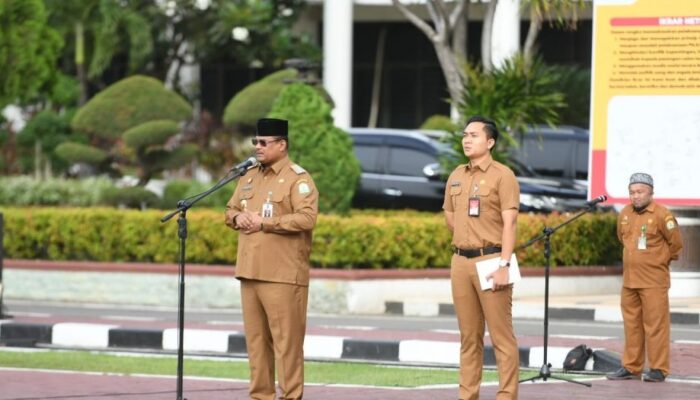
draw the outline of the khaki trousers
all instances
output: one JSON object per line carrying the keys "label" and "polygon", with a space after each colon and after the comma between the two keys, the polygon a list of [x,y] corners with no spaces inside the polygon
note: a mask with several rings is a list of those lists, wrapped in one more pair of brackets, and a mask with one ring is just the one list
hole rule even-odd
{"label": "khaki trousers", "polygon": [[277,366],[277,374],[281,394],[279,400],[292,400],[303,399],[304,361],[303,347],[306,325],[306,316],[308,296],[308,287],[290,284],[241,279],[241,293],[245,335],[251,375],[249,391],[251,400],[275,400],[275,366]]}
{"label": "khaki trousers", "polygon": [[668,293],[668,288],[650,288],[634,289],[623,287],[621,293],[621,307],[623,316],[625,336],[625,346],[622,361],[622,366],[632,373],[639,374],[643,371],[646,356],[649,362],[649,369],[659,369],[667,377],[670,370],[669,354],[670,350],[670,315]]}
{"label": "khaki trousers", "polygon": [[453,255],[451,265],[451,279],[453,300],[459,326],[461,339],[460,362],[460,381],[459,400],[475,400],[479,398],[479,391],[482,377],[483,357],[483,341],[486,322],[494,349],[499,373],[499,388],[496,399],[501,400],[510,400],[518,398],[519,354],[517,343],[512,326],[512,285],[507,289],[496,291],[481,291],[475,264],[475,262],[495,257],[492,255],[470,259],[457,255]]}

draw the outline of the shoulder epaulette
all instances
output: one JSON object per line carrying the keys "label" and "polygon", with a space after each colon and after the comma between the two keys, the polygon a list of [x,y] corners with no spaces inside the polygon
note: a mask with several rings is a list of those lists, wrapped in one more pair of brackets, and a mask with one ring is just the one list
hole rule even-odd
{"label": "shoulder epaulette", "polygon": [[297,175],[303,174],[307,172],[305,169],[300,166],[296,164],[291,164],[291,168]]}

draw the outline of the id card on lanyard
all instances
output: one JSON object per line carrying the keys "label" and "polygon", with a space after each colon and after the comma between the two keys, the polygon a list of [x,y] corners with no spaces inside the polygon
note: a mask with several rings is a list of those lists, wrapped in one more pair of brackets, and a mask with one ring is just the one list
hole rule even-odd
{"label": "id card on lanyard", "polygon": [[266,202],[263,204],[262,211],[262,218],[272,218],[273,216],[273,205],[271,201],[272,192],[269,192],[268,195]]}
{"label": "id card on lanyard", "polygon": [[468,215],[472,217],[478,217],[480,214],[480,198],[477,193],[479,188],[475,183],[471,196],[469,197],[468,210]]}
{"label": "id card on lanyard", "polygon": [[641,233],[638,239],[638,249],[641,250],[646,250],[647,248],[646,227],[646,225],[642,225],[641,229]]}

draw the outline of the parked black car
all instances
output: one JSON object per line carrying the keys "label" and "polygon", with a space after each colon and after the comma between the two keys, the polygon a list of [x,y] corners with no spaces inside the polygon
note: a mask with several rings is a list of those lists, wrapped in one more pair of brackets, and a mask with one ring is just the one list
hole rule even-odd
{"label": "parked black car", "polygon": [[[354,206],[370,208],[409,208],[421,210],[438,211],[442,207],[445,185],[444,175],[441,170],[438,160],[440,156],[454,154],[450,146],[437,140],[434,133],[408,130],[373,128],[350,128],[349,132],[353,140],[355,153],[361,165],[362,173],[360,185],[353,200]],[[554,211],[565,211],[582,208],[585,204],[587,195],[586,188],[573,180],[567,184],[560,180],[549,179],[538,174],[523,164],[516,161],[513,166],[520,185],[521,193],[521,211],[549,212]]]}
{"label": "parked black car", "polygon": [[528,128],[519,139],[519,146],[510,148],[512,157],[541,175],[558,179],[570,180],[574,179],[583,181],[587,180],[590,135],[588,130],[580,127],[565,125],[552,127],[545,125],[535,125]]}

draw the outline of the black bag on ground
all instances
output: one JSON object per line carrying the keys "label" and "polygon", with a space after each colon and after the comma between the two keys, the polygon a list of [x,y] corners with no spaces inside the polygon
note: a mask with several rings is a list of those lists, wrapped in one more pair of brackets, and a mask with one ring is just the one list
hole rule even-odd
{"label": "black bag on ground", "polygon": [[564,361],[563,365],[563,369],[569,371],[581,371],[585,369],[585,366],[593,351],[584,344],[582,344],[575,347],[569,351]]}

